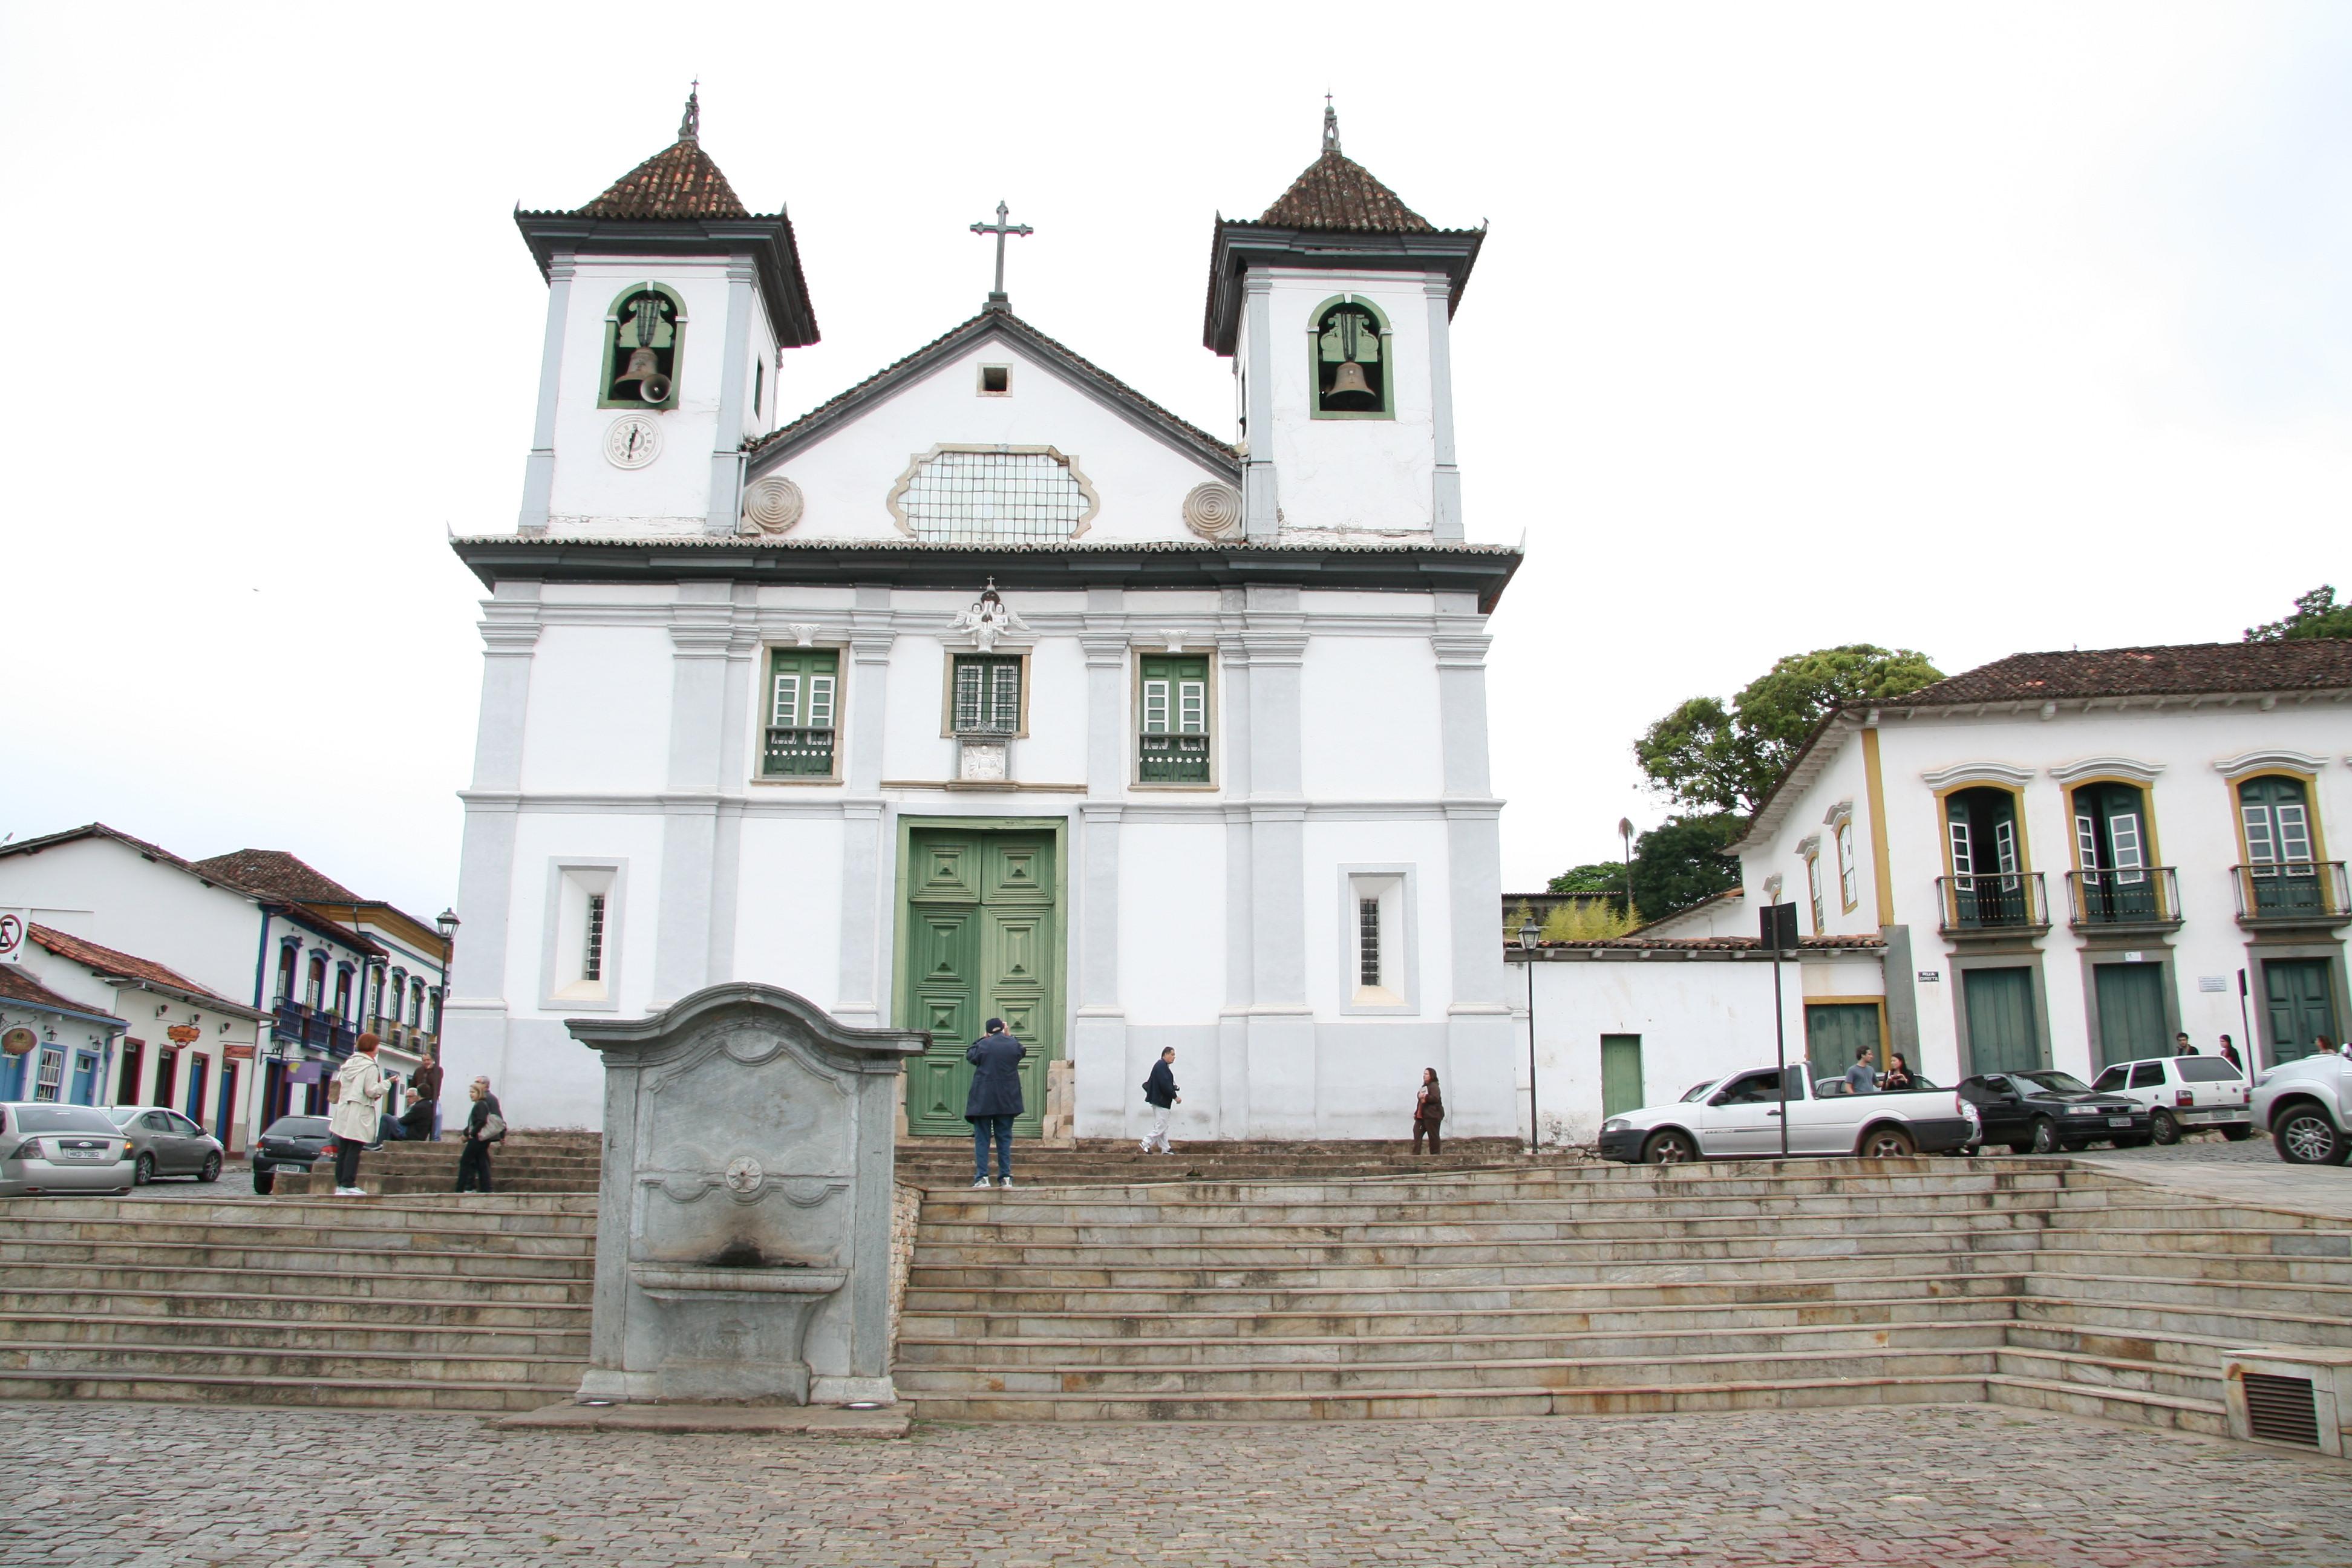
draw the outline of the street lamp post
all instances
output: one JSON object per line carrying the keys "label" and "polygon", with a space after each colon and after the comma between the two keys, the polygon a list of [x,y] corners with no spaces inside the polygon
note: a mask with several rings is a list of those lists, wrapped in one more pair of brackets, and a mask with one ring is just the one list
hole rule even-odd
{"label": "street lamp post", "polygon": [[1523,966],[1526,975],[1528,1042],[1530,1101],[1530,1153],[1536,1153],[1539,1149],[1535,1017],[1532,988],[1533,955],[1540,934],[1538,925],[1530,919],[1517,931],[1517,939],[1524,954]]}
{"label": "street lamp post", "polygon": [[[451,994],[450,980],[456,931],[462,922],[452,908],[445,908],[434,923],[444,941],[439,989],[434,1023],[433,1059],[437,1071],[441,1070],[439,1056],[445,1035],[446,1015]],[[436,1083],[432,1125],[434,1136],[437,1141],[441,1129],[440,1084]]]}

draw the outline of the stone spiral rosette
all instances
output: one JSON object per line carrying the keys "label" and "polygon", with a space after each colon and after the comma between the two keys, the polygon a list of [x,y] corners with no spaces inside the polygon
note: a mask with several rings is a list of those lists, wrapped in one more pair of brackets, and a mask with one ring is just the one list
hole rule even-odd
{"label": "stone spiral rosette", "polygon": [[787,478],[772,475],[751,485],[745,492],[744,513],[747,521],[763,533],[779,533],[788,531],[803,518],[805,499],[798,486]]}
{"label": "stone spiral rosette", "polygon": [[1182,510],[1185,525],[1195,534],[1207,540],[1221,540],[1237,535],[1243,529],[1243,503],[1241,494],[1231,486],[1211,480],[1195,487],[1184,499]]}

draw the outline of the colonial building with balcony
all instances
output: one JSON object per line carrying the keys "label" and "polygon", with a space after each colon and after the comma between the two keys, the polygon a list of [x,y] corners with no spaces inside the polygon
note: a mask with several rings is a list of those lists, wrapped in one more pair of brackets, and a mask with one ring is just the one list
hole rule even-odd
{"label": "colonial building with balcony", "polygon": [[1955,1074],[2051,1066],[2086,1077],[2109,1061],[2168,1053],[2176,1030],[2210,1053],[2225,1033],[2264,1066],[2307,1054],[2321,1035],[2338,1040],[2348,1016],[2343,932],[2352,921],[2343,860],[2330,857],[2329,833],[2352,835],[2352,642],[2317,640],[2162,647],[2018,655],[1945,680],[1899,700],[1842,709],[1817,730],[1738,845],[1751,908],[1767,879],[1783,879],[1808,936],[1872,935],[1885,942],[1881,994],[1807,1008],[1808,1033],[1849,1032],[1834,1007],[1874,1008],[1880,1040],[1947,1082]]}

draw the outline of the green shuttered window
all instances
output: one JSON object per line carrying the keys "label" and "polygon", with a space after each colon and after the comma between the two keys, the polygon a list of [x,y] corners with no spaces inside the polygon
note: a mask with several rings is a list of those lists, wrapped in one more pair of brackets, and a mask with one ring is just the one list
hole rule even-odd
{"label": "green shuttered window", "polygon": [[772,651],[761,770],[764,776],[830,778],[834,773],[838,706],[838,651],[830,649],[779,648]]}
{"label": "green shuttered window", "polygon": [[1148,656],[1139,660],[1139,782],[1145,784],[1204,784],[1211,783],[1207,658],[1202,656]]}

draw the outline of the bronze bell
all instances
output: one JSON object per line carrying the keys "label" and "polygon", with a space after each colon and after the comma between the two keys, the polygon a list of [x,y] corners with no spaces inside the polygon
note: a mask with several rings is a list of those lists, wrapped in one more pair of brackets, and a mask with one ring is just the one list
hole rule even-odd
{"label": "bronze bell", "polygon": [[1340,363],[1327,396],[1331,398],[1350,395],[1377,399],[1377,395],[1369,383],[1361,364],[1352,361]]}
{"label": "bronze bell", "polygon": [[653,349],[641,347],[631,351],[625,370],[616,380],[616,384],[637,382],[658,374],[658,364],[656,356]]}

